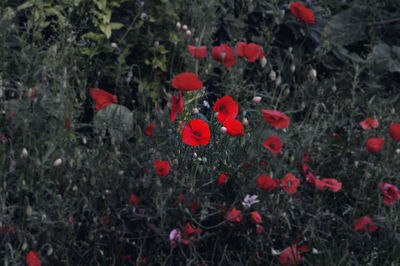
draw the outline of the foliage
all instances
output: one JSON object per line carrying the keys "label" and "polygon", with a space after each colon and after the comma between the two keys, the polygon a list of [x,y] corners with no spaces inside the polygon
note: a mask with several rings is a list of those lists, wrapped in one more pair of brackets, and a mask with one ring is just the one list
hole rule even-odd
{"label": "foliage", "polygon": [[[308,1],[303,3],[315,13],[315,24],[306,24],[291,14],[288,1],[225,0],[215,1],[154,1],[4,0],[0,5],[0,180],[0,228],[0,255],[6,265],[23,264],[30,249],[37,252],[43,264],[100,265],[217,264],[236,265],[277,264],[280,252],[293,245],[308,246],[301,254],[301,265],[394,265],[400,262],[399,202],[387,207],[378,187],[385,182],[399,186],[400,144],[389,136],[389,123],[400,123],[399,108],[399,2],[370,0],[344,1]],[[236,65],[226,68],[211,56],[212,47],[225,43],[234,49],[238,42],[255,43],[262,47],[267,61],[264,66],[260,58],[253,62],[238,56]],[[223,134],[212,109],[217,99],[230,95],[239,105],[238,120],[245,124],[243,137]],[[171,96],[179,93],[170,84],[175,75],[183,72],[194,72],[204,84],[202,89],[183,93],[184,106],[176,121],[170,122]],[[206,121],[212,136],[208,145],[190,146],[183,143],[180,133],[181,124],[196,119]],[[297,192],[292,195],[279,188],[271,191],[259,189],[256,179],[262,174],[281,181],[288,172],[301,180]],[[308,183],[302,170],[307,151],[310,155],[309,169],[316,176],[336,179],[343,184],[341,191],[320,190]],[[96,111],[88,88],[101,88],[116,96],[119,102]],[[290,126],[280,130],[266,123],[262,115],[262,109],[279,110],[290,118]],[[374,232],[355,232],[352,223],[362,216],[369,216],[379,228]],[[283,142],[282,151],[275,155],[261,145],[271,135],[277,135]],[[365,143],[372,137],[385,138],[384,147],[376,154],[366,152]],[[187,45],[207,46],[207,57],[194,59],[188,51]],[[164,178],[157,175],[154,166],[155,160],[168,161],[171,169]],[[358,124],[368,117],[379,119],[379,127],[366,131]],[[174,249],[168,235],[174,228],[183,233]],[[230,210],[241,210],[242,219],[235,222],[226,219]],[[184,239],[184,229],[188,222],[198,231],[190,238]],[[250,206],[244,206],[246,195],[257,195],[259,202]],[[256,226],[250,217],[257,210],[263,221]],[[156,126],[150,135],[145,130],[150,123]],[[219,185],[217,181],[222,173],[229,177]],[[129,199],[134,194],[139,198],[138,203]]]}

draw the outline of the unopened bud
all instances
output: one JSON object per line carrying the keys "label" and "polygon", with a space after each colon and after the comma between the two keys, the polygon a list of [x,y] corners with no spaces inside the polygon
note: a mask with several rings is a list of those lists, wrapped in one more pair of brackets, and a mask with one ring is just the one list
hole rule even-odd
{"label": "unopened bud", "polygon": [[255,104],[259,103],[261,101],[262,97],[258,96],[254,96],[256,97],[253,97],[252,102]]}
{"label": "unopened bud", "polygon": [[180,29],[181,28],[181,24],[182,23],[178,22],[176,24],[177,29]]}
{"label": "unopened bud", "polygon": [[396,111],[395,112],[395,108],[392,108],[391,110],[391,114],[393,114],[394,115]]}
{"label": "unopened bud", "polygon": [[314,80],[317,78],[317,71],[315,69],[311,69],[309,73],[310,78]]}
{"label": "unopened bud", "polygon": [[396,148],[396,153],[399,154],[400,154],[400,148],[398,148],[397,150]]}
{"label": "unopened bud", "polygon": [[111,45],[112,48],[117,49],[118,47],[118,45],[114,42],[112,42]]}
{"label": "unopened bud", "polygon": [[71,38],[67,38],[66,42],[67,40],[67,43],[70,43],[74,40]]}
{"label": "unopened bud", "polygon": [[190,36],[191,35],[191,31],[189,30],[187,30],[186,33],[187,36]]}
{"label": "unopened bud", "polygon": [[217,112],[215,112],[214,115],[215,118],[218,118],[219,113]]}
{"label": "unopened bud", "polygon": [[293,49],[293,47],[289,47],[288,49],[289,53],[292,53]]}
{"label": "unopened bud", "polygon": [[82,142],[85,146],[87,143],[87,138],[85,137],[82,138]]}
{"label": "unopened bud", "polygon": [[334,93],[338,90],[337,89],[336,85],[333,85],[332,88],[331,88]]}
{"label": "unopened bud", "polygon": [[243,118],[242,124],[244,125],[242,126],[248,126],[248,119],[247,118]]}
{"label": "unopened bud", "polygon": [[276,72],[274,70],[271,70],[270,74],[269,72],[269,78],[273,81],[275,81],[276,77]]}
{"label": "unopened bud", "polygon": [[159,41],[155,41],[154,43],[154,47],[158,47],[159,45]]}
{"label": "unopened bud", "polygon": [[192,111],[193,115],[195,115],[199,113],[199,109],[197,108],[193,108]]}
{"label": "unopened bud", "polygon": [[290,68],[291,72],[294,73],[296,69],[295,64],[292,64]]}
{"label": "unopened bud", "polygon": [[267,59],[264,57],[266,56],[262,57],[260,60],[260,63],[261,67],[265,67],[267,63]]}
{"label": "unopened bud", "polygon": [[26,209],[26,214],[29,218],[32,214],[32,207],[30,206],[29,205]]}
{"label": "unopened bud", "polygon": [[198,156],[196,152],[194,152],[193,155],[194,158],[197,158]]}
{"label": "unopened bud", "polygon": [[121,176],[125,173],[124,172],[123,170],[119,170],[118,175]]}
{"label": "unopened bud", "polygon": [[185,31],[188,29],[187,25],[183,25],[182,29]]}
{"label": "unopened bud", "polygon": [[354,164],[355,168],[358,168],[359,162],[360,161],[355,161]]}
{"label": "unopened bud", "polygon": [[179,163],[178,159],[174,159],[173,161],[174,165],[178,165]]}
{"label": "unopened bud", "polygon": [[227,132],[227,128],[225,127],[221,127],[221,130],[220,128],[221,133],[226,133]]}
{"label": "unopened bud", "polygon": [[282,79],[280,75],[276,78],[275,84],[277,87],[280,86],[281,82],[282,84]]}
{"label": "unopened bud", "polygon": [[20,158],[23,158],[21,159],[26,158],[28,157],[28,152],[26,148],[23,148],[21,153]]}
{"label": "unopened bud", "polygon": [[55,160],[53,164],[54,167],[57,167],[61,165],[62,164],[62,160],[63,159],[59,158]]}

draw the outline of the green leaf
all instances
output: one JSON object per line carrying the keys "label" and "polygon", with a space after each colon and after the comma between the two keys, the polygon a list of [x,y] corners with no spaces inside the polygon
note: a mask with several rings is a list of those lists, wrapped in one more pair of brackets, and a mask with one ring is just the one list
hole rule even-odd
{"label": "green leaf", "polygon": [[97,112],[94,118],[94,124],[99,128],[103,129],[107,129],[111,137],[116,141],[120,143],[129,138],[133,135],[133,115],[131,111],[127,108],[121,105],[116,104],[112,104],[102,109]]}
{"label": "green leaf", "polygon": [[104,39],[104,34],[98,34],[93,32],[89,32],[87,33],[83,35],[82,34],[82,38],[87,38],[97,42],[99,42]]}
{"label": "green leaf", "polygon": [[111,22],[113,23],[108,24],[110,25],[112,30],[117,30],[123,27],[124,25],[121,23]]}
{"label": "green leaf", "polygon": [[35,0],[30,0],[17,7],[17,9],[18,11],[31,7],[35,4]]}
{"label": "green leaf", "polygon": [[109,39],[111,37],[112,31],[110,24],[101,24],[100,26],[100,30],[104,33],[107,39]]}
{"label": "green leaf", "polygon": [[363,39],[367,37],[366,30],[366,18],[368,14],[367,8],[361,7],[354,7],[338,14],[332,17],[325,26],[321,37],[323,40],[324,45],[334,44],[335,45],[347,45]]}
{"label": "green leaf", "polygon": [[375,71],[381,72],[385,71],[396,72],[400,72],[400,47],[396,46],[391,47],[384,42],[380,42],[373,48],[367,59],[368,63],[374,66]]}

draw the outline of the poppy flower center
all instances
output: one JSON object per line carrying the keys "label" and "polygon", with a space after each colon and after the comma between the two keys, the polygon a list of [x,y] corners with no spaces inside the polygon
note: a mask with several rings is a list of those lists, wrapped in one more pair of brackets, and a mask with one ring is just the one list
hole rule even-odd
{"label": "poppy flower center", "polygon": [[198,137],[200,137],[200,133],[199,132],[195,132],[194,135]]}
{"label": "poppy flower center", "polygon": [[287,185],[289,188],[292,184],[293,183],[289,180],[287,183]]}
{"label": "poppy flower center", "polygon": [[225,110],[225,106],[220,106],[219,110],[221,111]]}

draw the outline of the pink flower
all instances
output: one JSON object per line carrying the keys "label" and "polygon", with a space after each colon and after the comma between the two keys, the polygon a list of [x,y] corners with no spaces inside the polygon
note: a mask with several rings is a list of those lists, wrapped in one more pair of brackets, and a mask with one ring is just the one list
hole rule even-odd
{"label": "pink flower", "polygon": [[228,211],[226,215],[226,219],[231,222],[240,222],[242,218],[241,212],[242,212],[241,210],[237,210],[235,206],[230,210]]}
{"label": "pink flower", "polygon": [[300,263],[301,259],[300,253],[298,251],[295,245],[291,246],[293,247],[289,247],[282,251],[279,257],[279,262],[283,265],[287,266],[292,265],[296,265]]}
{"label": "pink flower", "polygon": [[176,247],[176,241],[181,239],[181,232],[177,229],[173,229],[170,233],[169,235],[170,245],[172,249]]}
{"label": "pink flower", "polygon": [[382,183],[379,187],[381,191],[384,196],[384,200],[383,201],[385,205],[390,205],[394,204],[396,200],[400,198],[400,193],[399,189],[395,186],[391,184],[386,183]]}
{"label": "pink flower", "polygon": [[373,119],[369,117],[367,118],[363,121],[359,123],[364,130],[368,130],[373,128],[377,128],[379,125],[379,123],[377,119]]}
{"label": "pink flower", "polygon": [[364,231],[373,232],[377,230],[378,228],[368,216],[364,216],[354,221],[354,231]]}

